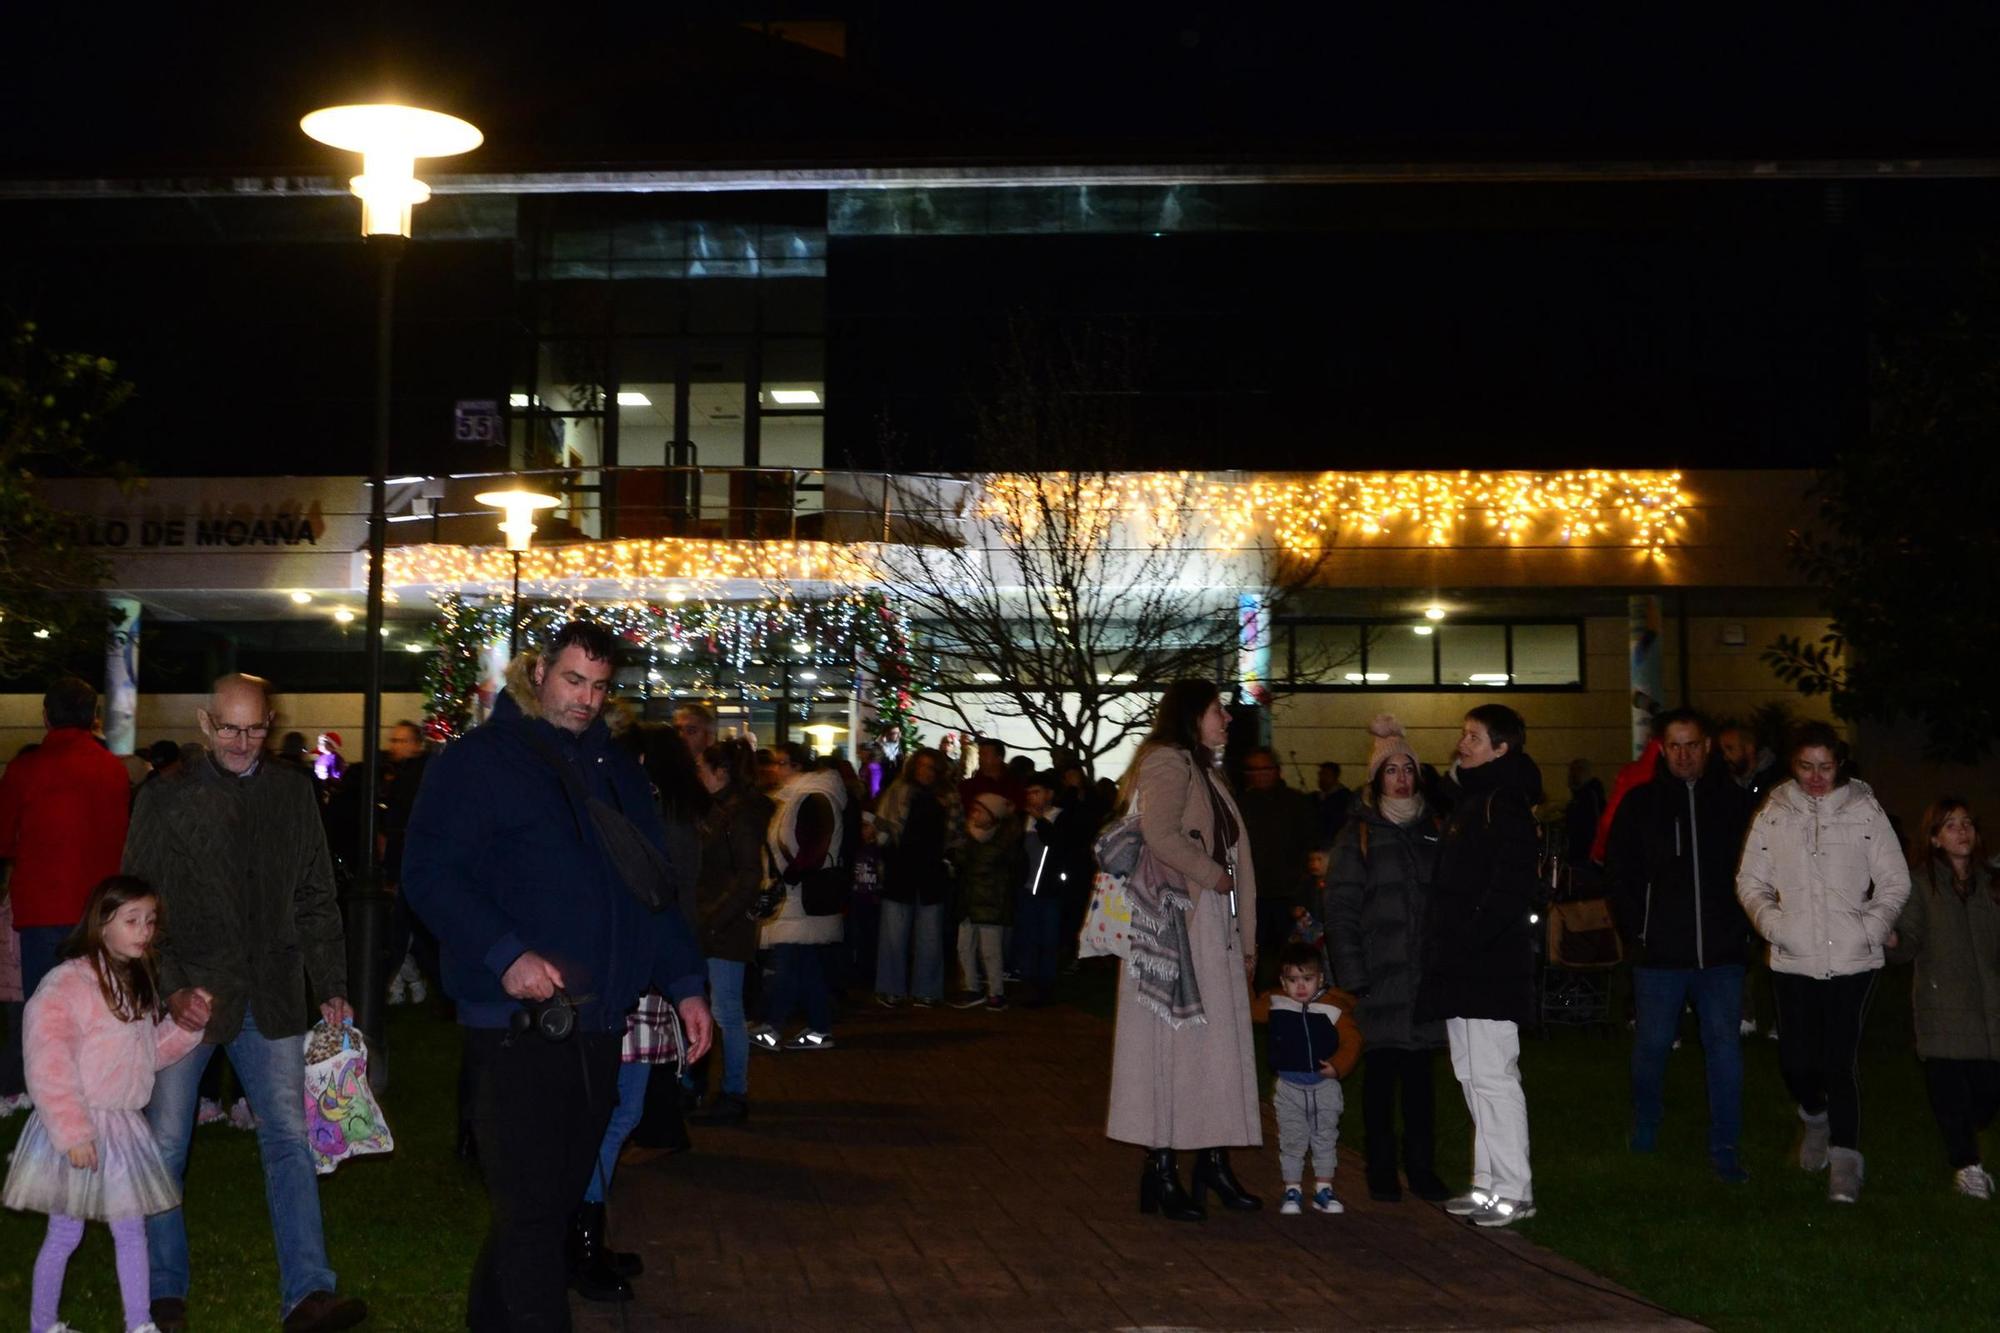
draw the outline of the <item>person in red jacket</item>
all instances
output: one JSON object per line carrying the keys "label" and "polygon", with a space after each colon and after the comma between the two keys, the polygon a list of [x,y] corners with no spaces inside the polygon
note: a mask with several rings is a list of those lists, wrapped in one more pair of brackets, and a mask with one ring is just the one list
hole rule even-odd
{"label": "person in red jacket", "polygon": [[1656,715],[1652,734],[1640,755],[1634,760],[1619,769],[1599,821],[1591,849],[1591,861],[1600,867],[1605,863],[1613,823],[1620,804],[1629,791],[1652,780],[1662,753],[1662,742],[1659,723]]}
{"label": "person in red jacket", "polygon": [[92,732],[98,703],[95,689],[80,679],[68,676],[55,682],[43,697],[46,734],[38,749],[9,763],[0,781],[0,860],[12,860],[11,888],[14,928],[19,937],[24,993],[29,995],[55,964],[58,948],[79,920],[91,889],[119,870],[128,825],[131,785],[124,765],[107,751]]}

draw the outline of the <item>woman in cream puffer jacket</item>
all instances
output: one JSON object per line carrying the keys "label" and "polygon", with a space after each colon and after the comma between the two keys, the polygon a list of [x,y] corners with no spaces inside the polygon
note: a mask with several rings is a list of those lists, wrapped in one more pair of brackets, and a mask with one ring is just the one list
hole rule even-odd
{"label": "woman in cream puffer jacket", "polygon": [[1737,875],[1737,895],[1757,932],[1770,942],[1774,992],[1779,1010],[1780,1067],[1804,1125],[1798,1164],[1810,1172],[1830,1167],[1829,1200],[1852,1203],[1860,1191],[1863,1163],[1858,1147],[1859,1106],[1855,1059],[1868,999],[1884,959],[1884,945],[1910,892],[1910,877],[1902,848],[1885,811],[1865,784],[1840,778],[1840,740],[1826,723],[1799,726],[1787,748],[1792,777],[1774,788],[1750,826]]}

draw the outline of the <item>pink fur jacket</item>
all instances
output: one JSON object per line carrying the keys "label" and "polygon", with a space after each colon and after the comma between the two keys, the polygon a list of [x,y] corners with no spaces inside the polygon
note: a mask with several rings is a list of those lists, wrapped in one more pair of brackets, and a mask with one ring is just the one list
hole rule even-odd
{"label": "pink fur jacket", "polygon": [[115,1016],[103,998],[96,972],[88,960],[72,959],[51,970],[26,1005],[24,1028],[25,1073],[29,1092],[54,1146],[62,1152],[93,1139],[89,1109],[142,1110],[150,1100],[156,1071],[182,1059],[201,1042],[201,1033],[184,1031],[171,1020],[123,1022]]}

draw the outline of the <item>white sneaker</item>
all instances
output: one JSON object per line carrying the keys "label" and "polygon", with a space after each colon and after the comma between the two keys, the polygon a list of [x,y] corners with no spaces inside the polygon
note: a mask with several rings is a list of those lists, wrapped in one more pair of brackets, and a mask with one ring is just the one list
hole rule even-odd
{"label": "white sneaker", "polygon": [[1302,1214],[1302,1207],[1303,1197],[1301,1189],[1296,1186],[1287,1186],[1284,1191],[1279,1211],[1282,1216],[1296,1216]]}
{"label": "white sneaker", "polygon": [[1486,1208],[1470,1216],[1473,1225],[1485,1228],[1499,1228],[1509,1226],[1516,1222],[1533,1217],[1536,1211],[1533,1202],[1511,1200],[1495,1197]]}
{"label": "white sneaker", "polygon": [[1345,1210],[1343,1204],[1335,1198],[1330,1185],[1321,1185],[1312,1197],[1312,1205],[1315,1211],[1325,1214],[1342,1214]]}
{"label": "white sneaker", "polygon": [[1994,1186],[1993,1177],[1983,1169],[1982,1165],[1976,1163],[1960,1169],[1955,1173],[1954,1182],[1956,1193],[1983,1201],[1991,1199]]}
{"label": "white sneaker", "polygon": [[783,1043],[784,1049],[793,1051],[834,1049],[835,1042],[830,1034],[805,1028]]}
{"label": "white sneaker", "polygon": [[1473,1189],[1465,1194],[1448,1200],[1443,1206],[1443,1211],[1452,1216],[1471,1216],[1486,1210],[1494,1201],[1494,1197],[1489,1192]]}

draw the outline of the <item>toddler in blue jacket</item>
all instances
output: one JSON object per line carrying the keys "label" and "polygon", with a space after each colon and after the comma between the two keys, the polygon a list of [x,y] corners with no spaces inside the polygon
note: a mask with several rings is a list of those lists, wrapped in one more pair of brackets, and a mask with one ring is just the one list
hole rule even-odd
{"label": "toddler in blue jacket", "polygon": [[1284,1215],[1300,1215],[1305,1198],[1302,1187],[1304,1161],[1309,1151],[1315,1168],[1315,1188],[1310,1200],[1315,1211],[1335,1215],[1345,1210],[1332,1192],[1339,1122],[1344,1103],[1340,1080],[1355,1067],[1361,1048],[1361,1032],[1351,1016],[1353,997],[1325,985],[1322,956],[1315,946],[1296,940],[1284,946],[1279,959],[1279,990],[1270,997],[1267,1051],[1274,1075],[1273,1106],[1279,1130],[1279,1149],[1284,1189],[1280,1212]]}

